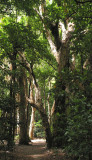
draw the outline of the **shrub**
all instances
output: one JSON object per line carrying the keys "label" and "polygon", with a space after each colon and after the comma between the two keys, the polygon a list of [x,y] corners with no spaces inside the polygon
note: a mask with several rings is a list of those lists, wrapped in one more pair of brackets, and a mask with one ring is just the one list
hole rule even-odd
{"label": "shrub", "polygon": [[65,149],[68,153],[70,156],[74,157],[74,160],[75,160],[75,157],[78,160],[91,160],[92,158],[92,107],[89,101],[89,103],[88,103],[85,97],[77,99],[79,98],[77,97],[71,102],[73,102],[72,104],[70,113],[68,117],[68,124],[67,129],[65,135],[67,138],[67,147],[66,145]]}

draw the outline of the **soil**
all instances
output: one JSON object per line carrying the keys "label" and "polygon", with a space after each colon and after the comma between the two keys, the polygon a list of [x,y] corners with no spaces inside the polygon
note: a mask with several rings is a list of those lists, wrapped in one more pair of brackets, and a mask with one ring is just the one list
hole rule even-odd
{"label": "soil", "polygon": [[[45,140],[41,139],[34,139],[36,140],[32,140],[29,144],[30,145],[17,145],[19,144],[15,145],[15,146],[13,150],[13,152],[5,151],[7,152],[3,151],[5,152],[0,152],[0,160],[69,160],[62,151],[61,149],[52,149],[48,150],[46,147],[46,143]],[[3,154],[3,158],[2,156]]]}

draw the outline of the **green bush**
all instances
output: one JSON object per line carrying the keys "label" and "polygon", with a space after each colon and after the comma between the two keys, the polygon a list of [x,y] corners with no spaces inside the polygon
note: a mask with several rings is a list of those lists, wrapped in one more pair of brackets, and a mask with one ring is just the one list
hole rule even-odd
{"label": "green bush", "polygon": [[13,122],[14,119],[13,114],[13,99],[7,96],[5,97],[0,97],[0,141],[6,140],[7,142],[8,148],[12,147],[14,145],[13,136],[13,125],[15,125]]}
{"label": "green bush", "polygon": [[70,156],[74,157],[74,160],[75,160],[75,157],[78,160],[91,160],[92,158],[92,107],[89,101],[89,103],[88,103],[86,98],[84,97],[78,98],[73,99],[70,113],[68,117],[68,124],[67,129],[65,135],[67,139],[67,147],[66,145],[65,149]]}

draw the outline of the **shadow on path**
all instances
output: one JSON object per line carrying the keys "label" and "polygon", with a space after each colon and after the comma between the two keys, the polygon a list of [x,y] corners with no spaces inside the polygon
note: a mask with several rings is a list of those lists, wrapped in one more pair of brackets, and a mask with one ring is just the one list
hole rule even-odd
{"label": "shadow on path", "polygon": [[35,139],[37,140],[32,140],[31,144],[30,142],[29,145],[17,145],[14,147],[14,151],[12,152],[6,152],[6,155],[4,155],[3,159],[1,158],[0,160],[68,160],[69,159],[65,159],[64,153],[62,153],[62,150],[50,150],[46,149],[46,144],[45,140],[41,139]]}

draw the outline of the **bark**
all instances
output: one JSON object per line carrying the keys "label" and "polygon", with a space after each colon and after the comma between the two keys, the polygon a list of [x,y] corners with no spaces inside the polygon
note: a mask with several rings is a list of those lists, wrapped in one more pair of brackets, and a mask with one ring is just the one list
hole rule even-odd
{"label": "bark", "polygon": [[[35,113],[36,109],[32,107],[31,117],[29,129],[29,136],[32,140],[34,137],[34,127],[35,117]],[[31,87],[30,92],[30,99],[34,104],[35,102],[35,100],[33,94],[33,82],[31,80],[31,84],[30,89]]]}
{"label": "bark", "polygon": [[[65,91],[67,87],[67,85],[64,81],[63,77],[62,76],[62,71],[66,71],[65,72],[69,69],[69,46],[71,38],[71,33],[75,30],[73,29],[74,25],[73,23],[68,23],[68,19],[66,22],[67,27],[65,27],[64,23],[59,22],[53,23],[49,23],[49,28],[47,28],[46,24],[44,24],[45,32],[46,32],[46,36],[50,46],[52,54],[53,54],[56,59],[56,60],[58,64],[57,73],[58,71],[58,77],[56,81],[55,101],[54,109],[53,120],[53,146],[58,146],[56,147],[62,146],[65,142],[63,141],[64,137],[63,138],[66,125],[66,103],[65,105],[66,100]],[[62,38],[60,38],[59,33],[59,29],[63,30],[62,31]],[[56,137],[61,137],[61,139],[56,139]]]}
{"label": "bark", "polygon": [[[48,93],[47,101],[48,103],[48,119],[50,126],[51,124],[51,114],[50,101],[50,94]],[[49,78],[49,91],[51,89],[51,85],[50,80]]]}
{"label": "bark", "polygon": [[46,113],[41,110],[40,109],[40,113],[42,120],[45,132],[46,137],[47,147],[50,148],[52,147],[52,137],[50,127],[48,120],[48,118],[46,114]]}
{"label": "bark", "polygon": [[17,76],[15,76],[16,70],[16,55],[17,55],[15,51],[13,54],[14,55],[9,55],[10,60],[11,64],[9,66],[12,73],[10,79],[11,84],[10,87],[10,98],[12,99],[13,103],[11,104],[12,106],[10,116],[11,121],[12,119],[12,124],[10,121],[11,125],[10,123],[10,128],[9,132],[10,138],[8,143],[10,143],[7,145],[12,145],[12,144],[14,140],[15,135],[16,123],[16,94],[15,85],[16,81],[15,77]]}
{"label": "bark", "polygon": [[19,78],[19,82],[20,94],[20,99],[19,114],[19,121],[20,127],[19,142],[21,144],[28,144],[28,140],[27,129],[28,125],[27,127],[27,120],[26,109],[27,105],[26,96],[26,87],[25,89],[26,85],[25,78],[25,73],[24,68],[22,68],[20,69],[21,73]]}
{"label": "bark", "polygon": [[44,81],[44,90],[43,88],[44,92],[44,109],[46,109],[46,95],[45,91],[46,93],[45,88],[45,78]]}
{"label": "bark", "polygon": [[32,107],[31,120],[29,130],[29,137],[32,139],[34,139],[34,128],[35,116],[35,108]]}
{"label": "bark", "polygon": [[13,56],[12,65],[12,69],[14,73],[12,76],[13,84],[13,96],[12,94],[13,98],[13,114],[14,112],[13,121],[13,141],[15,136],[16,122],[16,115],[17,117],[16,112],[16,93],[15,89],[16,77],[15,79],[16,75],[15,76],[16,68],[16,52]]}
{"label": "bark", "polygon": [[48,119],[50,125],[51,123],[51,112],[49,100],[50,99],[50,95],[48,93],[48,99],[47,97],[48,105]]}
{"label": "bark", "polygon": [[51,115],[52,117],[55,111],[55,100],[54,100],[51,110]]}

